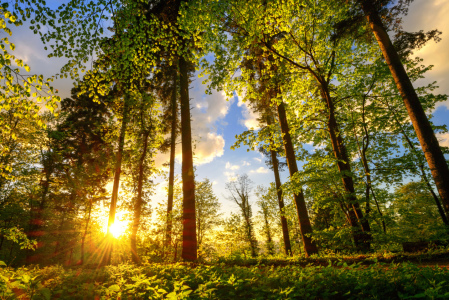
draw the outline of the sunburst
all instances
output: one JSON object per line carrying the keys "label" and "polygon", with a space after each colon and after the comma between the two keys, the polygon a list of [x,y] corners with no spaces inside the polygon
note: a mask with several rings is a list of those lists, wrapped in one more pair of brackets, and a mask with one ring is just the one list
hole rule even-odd
{"label": "sunburst", "polygon": [[[118,212],[116,215],[115,222],[109,227],[109,231],[112,235],[114,238],[118,238],[122,236],[126,231],[129,225],[129,220],[126,219],[127,212]],[[107,231],[107,225],[108,221],[107,218],[103,227],[103,232],[106,233]]]}

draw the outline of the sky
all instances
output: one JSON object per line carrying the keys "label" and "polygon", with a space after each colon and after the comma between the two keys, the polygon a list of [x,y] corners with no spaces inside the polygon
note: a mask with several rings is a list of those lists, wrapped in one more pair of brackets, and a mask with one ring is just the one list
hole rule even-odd
{"label": "sky", "polygon": [[[222,201],[222,207],[226,214],[230,211],[237,211],[238,207],[226,198],[225,183],[237,175],[248,174],[255,186],[260,185],[268,186],[274,179],[273,173],[267,167],[261,154],[257,152],[247,152],[245,148],[230,150],[235,141],[235,136],[252,127],[256,126],[255,115],[249,111],[246,105],[237,97],[227,100],[223,93],[215,91],[210,95],[205,94],[206,86],[201,84],[202,78],[194,78],[190,91],[192,119],[192,131],[195,142],[194,154],[195,152],[196,180],[200,181],[207,178],[212,182],[215,194]],[[419,80],[414,86],[423,85],[430,82],[437,81],[439,86],[435,93],[449,94],[449,25],[449,0],[416,0],[410,5],[409,14],[404,18],[403,28],[408,31],[429,30],[437,28],[444,33],[441,35],[442,41],[438,43],[431,42],[413,54],[424,59],[424,64],[434,66],[425,79]],[[48,58],[38,35],[34,35],[26,26],[14,29],[14,34],[10,39],[16,46],[15,55],[29,65],[32,73],[42,74],[49,76],[56,74],[65,62],[65,59],[53,58]],[[449,99],[438,105],[433,114],[433,120],[436,125],[449,124]],[[59,94],[62,98],[70,96],[70,90],[73,82],[69,79],[61,79],[54,82],[54,87],[59,90]],[[165,189],[166,184],[162,178],[157,178],[159,184],[151,201],[158,202],[166,198]],[[156,156],[156,165],[159,166],[168,161],[168,154]],[[442,145],[449,146],[449,133],[438,136]],[[180,144],[178,144],[176,172],[180,175]],[[286,170],[281,174],[283,183],[287,180],[288,175]],[[256,200],[253,195],[252,200]]]}

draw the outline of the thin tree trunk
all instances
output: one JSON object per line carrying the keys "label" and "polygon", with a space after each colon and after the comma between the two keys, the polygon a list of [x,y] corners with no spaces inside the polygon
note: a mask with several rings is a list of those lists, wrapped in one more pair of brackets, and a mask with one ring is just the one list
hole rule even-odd
{"label": "thin tree trunk", "polygon": [[[304,249],[306,256],[318,253],[317,247],[315,243],[310,236],[312,233],[312,229],[304,197],[302,190],[294,194],[294,199],[296,207],[301,234],[304,244]],[[293,177],[298,171],[294,150],[290,135],[289,130],[286,114],[283,101],[279,104],[277,104],[277,109],[279,121],[281,129],[282,135],[290,176]]]}
{"label": "thin tree trunk", "polygon": [[[367,218],[371,210],[370,207],[370,191],[373,191],[372,185],[371,176],[371,170],[370,170],[366,154],[370,143],[370,137],[366,125],[365,110],[365,106],[366,96],[363,100],[362,113],[362,125],[364,133],[364,138],[362,138],[362,146],[360,147],[355,128],[355,124],[353,119],[354,136],[356,140],[365,174],[366,179],[365,188],[366,208],[365,210]],[[383,231],[386,235],[386,224],[376,198],[373,192],[372,192],[375,203],[382,222]]]}
{"label": "thin tree trunk", "polygon": [[[347,202],[348,202],[354,210],[349,210],[351,225],[353,228],[354,241],[359,249],[363,251],[370,251],[370,242],[372,238],[370,234],[370,226],[368,221],[364,216],[356,197],[351,168],[346,146],[343,141],[335,115],[335,111],[333,102],[331,98],[324,80],[321,83],[322,95],[328,109],[328,123],[327,123],[334,155],[337,161],[337,165],[342,177],[343,186],[345,190]],[[362,233],[359,229],[357,219],[360,223],[362,228]],[[354,213],[356,218],[357,220],[354,219]]]}
{"label": "thin tree trunk", "polygon": [[175,159],[176,143],[177,121],[178,116],[177,115],[177,72],[175,72],[173,76],[173,80],[172,103],[172,116],[171,133],[170,156],[169,177],[168,190],[167,213],[167,218],[166,239],[164,247],[168,249],[171,244],[172,224],[173,196],[174,196],[174,179]]}
{"label": "thin tree trunk", "polygon": [[[60,246],[60,242],[59,237],[61,234],[64,223],[65,225],[66,210],[64,210],[62,216],[61,220],[58,227],[57,231],[55,235],[56,239],[55,248],[53,255],[53,257],[56,257],[58,254],[59,256]],[[72,198],[72,195],[71,196]]]}
{"label": "thin tree trunk", "polygon": [[[52,161],[44,162],[45,181],[42,182],[43,189],[40,201],[38,206],[32,214],[30,221],[29,230],[28,235],[27,233],[28,238],[34,238],[39,241],[44,234],[43,228],[44,224],[44,219],[43,221],[44,213],[44,209],[46,208],[47,198],[49,191],[51,174],[53,170],[53,166]],[[29,250],[27,252],[27,261],[30,262],[38,256],[33,255],[33,251]],[[42,247],[42,243],[38,243],[38,247]],[[46,158],[51,160],[54,158]],[[46,159],[43,157],[44,161]]]}
{"label": "thin tree trunk", "polygon": [[191,136],[190,109],[188,87],[189,89],[189,81],[188,76],[187,63],[183,57],[179,58],[180,79],[181,113],[181,127],[182,149],[182,170],[183,192],[183,236],[182,259],[189,261],[197,261],[197,240],[196,235],[195,202],[195,188],[193,162],[193,156]]}
{"label": "thin tree trunk", "polygon": [[90,222],[91,217],[92,205],[92,199],[90,199],[89,206],[88,216],[86,222],[84,233],[82,238],[81,247],[81,255],[80,264],[82,265],[84,264],[85,250],[85,242],[88,231],[88,227]]}
{"label": "thin tree trunk", "polygon": [[272,150],[271,153],[272,162],[275,179],[275,183],[277,194],[279,208],[281,219],[281,223],[284,245],[285,253],[291,256],[293,255],[291,247],[291,243],[289,233],[288,227],[287,220],[285,216],[283,196],[279,172],[279,164],[278,160],[276,156],[276,152]]}
{"label": "thin tree trunk", "polygon": [[[202,244],[203,238],[203,230],[201,226],[202,219],[202,215],[201,210],[198,210],[196,215],[197,227],[197,245],[198,249],[200,249]],[[201,257],[201,255],[198,256]]]}
{"label": "thin tree trunk", "polygon": [[411,141],[402,128],[401,129],[404,137],[405,137],[412,152],[414,152],[417,158],[418,164],[419,170],[420,168],[421,176],[422,180],[425,182],[428,189],[431,194],[438,209],[440,215],[443,222],[446,226],[449,226],[449,222],[447,217],[442,206],[429,181],[425,172],[424,168],[424,164],[421,160],[414,147]]}
{"label": "thin tree trunk", "polygon": [[114,175],[113,188],[109,213],[108,225],[107,229],[106,240],[106,245],[103,260],[103,265],[108,265],[111,263],[113,240],[112,234],[110,231],[110,227],[114,224],[115,220],[117,202],[119,185],[121,172],[121,168],[122,156],[124,148],[124,144],[128,120],[129,106],[128,100],[125,96],[124,100],[123,111],[123,115],[119,138],[119,145],[118,150],[116,156],[115,171]]}
{"label": "thin tree trunk", "polygon": [[[284,204],[281,186],[281,183],[279,171],[279,162],[277,158],[275,150],[270,150],[272,165],[275,179],[275,183],[277,194],[278,202],[280,213],[282,230],[284,245],[284,249],[286,254],[291,256],[293,254],[291,249],[291,245],[287,221],[285,217]],[[267,125],[271,125],[271,118],[269,115],[267,118]]]}
{"label": "thin tree trunk", "polygon": [[386,235],[386,226],[385,221],[383,217],[383,213],[381,211],[376,198],[373,191],[370,172],[371,173],[367,160],[366,155],[366,150],[365,146],[361,152],[361,154],[362,160],[365,172],[366,180],[366,188],[365,192],[366,196],[366,215],[368,215],[370,211],[369,203],[370,199],[370,191],[372,191],[373,197],[374,200],[377,208],[377,210],[381,218],[382,228],[383,226],[383,231]]}
{"label": "thin tree trunk", "polygon": [[269,255],[273,255],[274,254],[273,243],[272,237],[271,230],[268,218],[268,208],[266,203],[262,203],[262,209],[264,220],[264,229],[266,237],[267,241],[266,239],[268,253]]}
{"label": "thin tree trunk", "polygon": [[424,163],[418,153],[416,149],[408,136],[405,131],[402,125],[398,119],[395,111],[386,100],[386,105],[393,114],[394,119],[398,125],[403,136],[406,140],[410,148],[411,152],[413,152],[416,157],[421,174],[421,178],[426,184],[432,196],[437,207],[442,220],[445,225],[449,227],[449,221],[443,208],[440,201],[434,191],[428,179],[424,169]]}
{"label": "thin tree trunk", "polygon": [[252,213],[251,212],[251,208],[248,201],[249,200],[248,198],[244,199],[242,197],[242,204],[241,208],[245,219],[247,230],[247,237],[250,244],[251,252],[251,256],[253,257],[257,257],[257,251],[258,253],[257,246],[257,241],[255,240],[253,224],[251,218]]}
{"label": "thin tree trunk", "polygon": [[407,74],[398,54],[391,41],[379,15],[375,9],[373,1],[365,0],[359,0],[366,17],[379,45],[388,66],[406,107],[410,118],[419,140],[439,193],[446,213],[449,213],[449,169],[445,158],[442,152],[437,139],[423,108],[412,84]]}
{"label": "thin tree trunk", "polygon": [[132,261],[135,263],[140,263],[140,259],[137,253],[137,234],[140,223],[141,213],[143,201],[142,198],[142,192],[144,176],[144,164],[147,153],[148,143],[148,139],[150,131],[148,129],[143,136],[143,146],[141,156],[139,162],[138,188],[137,192],[137,196],[134,208],[134,214],[132,230],[130,239],[131,243]]}
{"label": "thin tree trunk", "polygon": [[246,230],[248,242],[249,242],[251,251],[251,256],[256,258],[257,254],[255,243],[253,236],[253,233],[252,226],[251,222],[245,214],[245,221],[247,225],[247,230]]}
{"label": "thin tree trunk", "polygon": [[383,230],[385,234],[387,233],[385,219],[384,221],[383,215],[381,211],[377,200],[373,189],[372,186],[370,186],[372,195],[373,195],[373,198],[375,202],[377,209],[378,212],[382,219],[382,222]]}

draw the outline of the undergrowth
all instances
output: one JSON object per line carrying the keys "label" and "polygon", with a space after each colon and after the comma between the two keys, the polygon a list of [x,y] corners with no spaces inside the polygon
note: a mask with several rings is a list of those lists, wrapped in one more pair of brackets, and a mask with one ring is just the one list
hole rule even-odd
{"label": "undergrowth", "polygon": [[14,269],[3,266],[0,270],[0,299],[428,299],[449,299],[449,269],[434,267],[423,267],[410,263],[388,263],[375,262],[369,265],[359,262],[350,265],[344,261],[334,262],[330,259],[326,266],[309,264],[305,267],[293,264],[279,265],[269,265],[260,261],[256,264],[243,266],[225,262],[210,264],[179,263],[175,264],[147,263],[140,266],[124,264],[96,269],[80,268],[64,268],[60,266],[38,267],[25,267]]}

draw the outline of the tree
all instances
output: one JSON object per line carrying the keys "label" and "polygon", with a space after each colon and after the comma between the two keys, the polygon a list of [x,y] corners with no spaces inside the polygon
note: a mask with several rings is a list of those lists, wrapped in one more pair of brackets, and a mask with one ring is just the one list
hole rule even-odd
{"label": "tree", "polygon": [[182,257],[186,260],[191,261],[195,261],[197,257],[196,220],[195,199],[195,184],[194,179],[193,156],[191,133],[190,109],[188,89],[189,86],[187,61],[182,56],[179,60],[180,76],[180,87],[181,91],[180,95],[181,105],[181,129],[182,151],[182,169],[183,191],[183,223],[184,227],[183,234],[183,250]]}
{"label": "tree", "polygon": [[[137,116],[134,121],[138,135],[135,139],[141,142],[136,144],[140,146],[137,151],[140,155],[136,155],[138,158],[137,167],[133,173],[134,189],[135,199],[133,207],[134,214],[131,235],[131,249],[133,262],[140,263],[140,259],[137,252],[137,236],[142,212],[145,202],[144,190],[143,192],[144,183],[153,172],[154,168],[150,165],[154,161],[153,157],[155,151],[158,147],[161,139],[158,130],[161,127],[159,123],[158,116],[154,111],[157,110],[158,106],[153,95],[149,93],[143,93],[140,99],[140,107]],[[148,160],[150,164],[147,163]]]}
{"label": "tree", "polygon": [[[0,78],[1,82],[0,87],[0,111],[10,112],[14,114],[16,122],[25,122],[29,120],[35,119],[38,126],[44,127],[45,120],[42,116],[41,106],[36,103],[44,102],[47,109],[53,112],[61,98],[55,94],[58,92],[49,84],[54,78],[43,79],[43,75],[22,75],[22,71],[30,72],[29,66],[21,59],[16,57],[9,52],[8,48],[14,51],[15,45],[9,41],[7,36],[11,36],[12,32],[8,24],[19,26],[23,24],[18,9],[9,9],[9,3],[5,2],[0,5],[0,33],[6,35],[0,39]],[[4,157],[9,155],[9,148],[6,147],[7,139],[16,139],[18,133],[15,125],[11,124],[7,114],[1,113],[0,118],[0,177],[7,177],[11,176],[12,170],[12,166],[8,164]],[[35,97],[34,101],[29,98]]]}
{"label": "tree", "polygon": [[[428,164],[430,168],[444,207],[446,213],[449,213],[449,168],[447,163],[431,125],[420,102],[420,100],[402,63],[397,51],[392,43],[380,16],[379,11],[382,6],[391,1],[377,1],[359,0],[358,3],[362,8],[371,29],[377,41],[406,107],[412,123],[417,135]],[[408,4],[408,1],[399,3],[404,5]]]}
{"label": "tree", "polygon": [[[259,149],[268,159],[266,162],[270,169],[272,169],[275,177],[275,184],[279,210],[283,236],[285,254],[289,255],[293,255],[291,248],[290,239],[288,228],[287,221],[285,217],[284,206],[283,194],[281,186],[279,171],[284,169],[282,168],[287,164],[284,162],[280,162],[278,158],[278,152],[271,148],[268,155],[266,150],[262,147]],[[270,148],[274,147],[270,144]],[[267,122],[269,126],[270,122]]]}
{"label": "tree", "polygon": [[230,193],[229,199],[235,202],[239,206],[245,225],[245,237],[249,245],[251,250],[251,254],[253,257],[257,256],[257,242],[255,236],[254,227],[252,219],[252,213],[251,204],[249,203],[249,199],[252,188],[253,183],[246,174],[245,175],[239,176],[234,180],[230,181],[226,183],[226,190]]}
{"label": "tree", "polygon": [[184,228],[183,233],[183,237],[182,258],[188,261],[195,261],[197,258],[197,248],[195,210],[195,190],[192,143],[191,132],[189,88],[189,68],[193,46],[191,37],[185,35],[187,32],[179,30],[178,16],[180,15],[181,4],[188,1],[173,1],[165,2],[161,1],[153,5],[147,15],[158,19],[161,24],[170,29],[169,35],[173,35],[174,43],[162,46],[170,53],[174,53],[174,61],[178,61],[179,69],[181,131],[182,153],[182,171],[183,193],[183,224]]}
{"label": "tree", "polygon": [[424,239],[437,240],[447,235],[447,232],[442,224],[438,219],[438,211],[434,204],[431,194],[428,191],[425,183],[421,181],[422,182],[410,182],[397,188],[395,192],[397,195],[392,207],[396,215],[397,225],[396,223],[395,233],[401,241],[418,241]]}
{"label": "tree", "polygon": [[196,225],[197,233],[198,248],[201,256],[207,253],[206,243],[207,237],[212,231],[215,227],[221,224],[221,217],[220,210],[221,204],[218,199],[215,195],[212,188],[213,184],[207,178],[202,181],[196,183],[196,217],[197,227]]}
{"label": "tree", "polygon": [[99,102],[95,102],[90,98],[85,95],[79,95],[80,90],[75,88],[72,91],[72,98],[67,98],[62,101],[60,115],[61,120],[57,127],[57,131],[62,135],[57,146],[63,157],[62,168],[66,170],[67,176],[66,188],[70,191],[69,200],[74,206],[76,201],[85,211],[85,221],[84,232],[81,239],[81,255],[80,264],[84,263],[85,244],[91,221],[92,211],[94,204],[98,201],[104,199],[105,190],[104,187],[107,181],[110,177],[109,170],[109,162],[112,152],[111,146],[106,137],[110,130],[109,123],[111,117],[111,113],[107,108],[108,99],[102,97]]}
{"label": "tree", "polygon": [[[167,211],[167,215],[170,216],[173,206],[173,197],[174,179],[175,159],[176,145],[176,141],[178,128],[178,107],[177,103],[178,89],[177,81],[178,83],[178,75],[175,71],[172,76],[173,86],[172,86],[171,109],[171,125],[170,148],[169,176],[169,181],[168,183],[169,187],[168,192]],[[167,227],[166,240],[169,245],[171,238],[171,218],[167,218]]]}
{"label": "tree", "polygon": [[[256,192],[256,196],[258,197],[258,201],[256,203],[260,209],[259,213],[261,214],[263,223],[262,228],[263,233],[266,239],[266,243],[265,243],[268,255],[273,255],[274,253],[273,229],[272,220],[273,220],[272,205],[268,189],[258,185]],[[282,210],[281,213],[282,215]]]}

